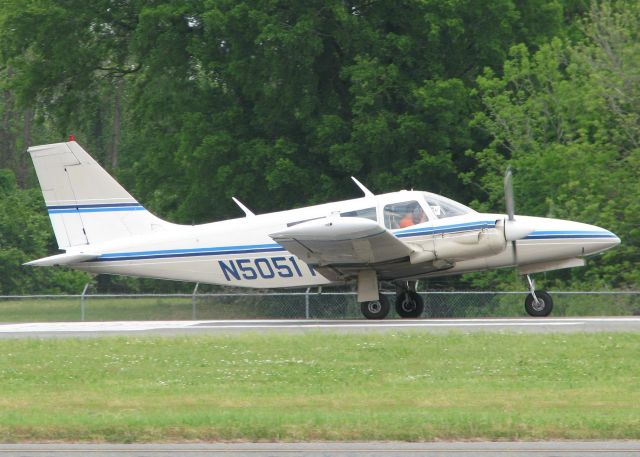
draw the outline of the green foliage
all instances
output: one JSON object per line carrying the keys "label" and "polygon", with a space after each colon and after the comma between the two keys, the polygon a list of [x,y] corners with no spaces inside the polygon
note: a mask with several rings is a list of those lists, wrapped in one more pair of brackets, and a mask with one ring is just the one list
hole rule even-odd
{"label": "green foliage", "polygon": [[[425,186],[463,199],[470,194],[456,183],[457,169],[471,166],[463,151],[477,143],[467,123],[476,105],[469,88],[480,68],[501,62],[518,34],[515,30],[528,13],[507,0],[484,3],[428,1],[422,2],[351,4],[340,2],[207,2],[176,5],[170,2],[141,9],[132,52],[143,67],[131,89],[135,99],[131,118],[136,131],[125,143],[127,162],[136,171],[123,175],[150,206],[183,222],[199,222],[238,214],[228,197],[236,195],[260,212],[356,195],[347,177],[354,174],[378,191]],[[545,18],[550,27],[558,27],[562,18],[554,13]],[[529,34],[527,42],[542,38]]]}
{"label": "green foliage", "polygon": [[0,170],[0,294],[24,294],[64,292],[69,293],[79,293],[89,277],[88,275],[63,269],[45,269],[21,266],[26,262],[45,256],[53,250],[53,236],[48,217],[44,208],[41,194],[38,189],[21,190],[16,187],[15,178],[10,170]]}
{"label": "green foliage", "polygon": [[640,77],[640,48],[638,44],[640,7],[614,7],[605,3],[602,7],[594,6],[582,27],[585,39],[575,45],[556,38],[533,53],[522,45],[514,46],[500,76],[488,69],[478,80],[478,91],[487,110],[475,114],[474,122],[493,136],[489,147],[471,154],[477,159],[481,172],[475,173],[489,193],[488,206],[498,206],[502,196],[502,173],[507,162],[515,168],[515,193],[520,213],[583,221],[608,228],[621,237],[623,245],[598,257],[587,269],[576,269],[555,274],[555,286],[588,288],[635,287],[640,279],[637,267],[640,238],[639,168],[640,154],[640,91],[635,83]]}

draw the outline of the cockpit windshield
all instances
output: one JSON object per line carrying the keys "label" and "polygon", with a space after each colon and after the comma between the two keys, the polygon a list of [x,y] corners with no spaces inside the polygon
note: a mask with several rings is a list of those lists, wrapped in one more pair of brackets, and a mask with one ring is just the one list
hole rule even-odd
{"label": "cockpit windshield", "polygon": [[436,218],[440,219],[474,213],[476,212],[468,207],[447,198],[426,192],[422,192],[424,198]]}

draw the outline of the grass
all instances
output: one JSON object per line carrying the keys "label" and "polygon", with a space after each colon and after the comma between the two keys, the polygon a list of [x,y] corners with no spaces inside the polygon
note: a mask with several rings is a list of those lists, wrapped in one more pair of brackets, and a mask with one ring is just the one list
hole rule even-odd
{"label": "grass", "polygon": [[[192,320],[193,304],[191,297],[96,297],[88,296],[85,302],[85,321],[150,320]],[[283,296],[201,297],[196,300],[197,319],[233,319],[287,317],[305,317],[304,296]],[[32,322],[81,321],[81,301],[79,297],[69,298],[61,298],[20,299],[0,299],[0,322]],[[351,297],[353,311],[350,317],[362,317],[354,298]],[[314,309],[332,312],[322,303]],[[331,317],[343,317],[340,313],[336,312]]]}
{"label": "grass", "polygon": [[[138,320],[183,320],[192,318],[192,301],[190,297],[108,297],[104,298],[88,295],[85,304],[85,319],[89,321]],[[305,316],[305,297],[300,295],[248,295],[235,297],[230,296],[200,297],[196,300],[197,319],[289,318]],[[523,306],[524,294],[493,294],[473,295],[455,294],[447,295],[434,293],[426,296],[426,304],[435,317],[508,317],[525,316]],[[0,322],[16,322],[79,321],[81,317],[79,298],[20,299],[0,299]],[[607,295],[595,294],[568,295],[564,294],[554,294],[555,305],[552,316],[640,315],[640,294]],[[310,294],[311,318],[362,318],[355,296]],[[393,309],[389,317],[395,316]]]}
{"label": "grass", "polygon": [[0,442],[19,442],[47,440],[129,442],[198,440],[263,440],[267,441],[322,440],[405,440],[410,441],[464,439],[640,439],[640,360],[638,356],[640,334],[573,334],[569,335],[465,334],[434,335],[425,333],[400,332],[383,334],[344,335],[325,333],[295,335],[251,334],[211,337],[60,339],[42,340],[0,340]]}
{"label": "grass", "polygon": [[[169,297],[171,298],[92,298],[86,299],[85,310],[85,319],[93,321],[140,320],[175,320],[192,319],[192,302],[190,298]],[[40,322],[63,321],[81,321],[81,311],[80,298],[48,298],[46,299],[8,299],[0,301],[0,322]],[[206,314],[200,309],[201,318],[206,318]]]}

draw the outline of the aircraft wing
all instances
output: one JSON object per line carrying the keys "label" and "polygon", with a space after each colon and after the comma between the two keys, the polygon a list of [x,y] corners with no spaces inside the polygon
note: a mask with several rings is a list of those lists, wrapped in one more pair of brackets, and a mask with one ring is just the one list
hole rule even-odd
{"label": "aircraft wing", "polygon": [[313,220],[297,224],[277,233],[270,234],[271,238],[305,262],[316,267],[323,273],[322,267],[331,266],[341,270],[345,267],[358,268],[356,267],[375,269],[375,265],[407,259],[413,251],[411,247],[397,238],[390,232],[374,221],[365,218],[332,216],[325,218]]}

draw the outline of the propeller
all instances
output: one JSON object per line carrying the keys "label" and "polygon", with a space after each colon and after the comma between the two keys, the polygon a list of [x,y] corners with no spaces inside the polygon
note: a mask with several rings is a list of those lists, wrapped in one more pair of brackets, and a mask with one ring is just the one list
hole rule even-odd
{"label": "propeller", "polygon": [[513,260],[514,265],[517,265],[517,245],[516,241],[525,237],[533,231],[534,229],[525,223],[516,220],[515,217],[512,171],[511,166],[508,166],[505,173],[504,180],[504,186],[505,202],[507,214],[507,218],[504,223],[504,233],[506,241],[511,241],[512,246]]}
{"label": "propeller", "polygon": [[504,182],[504,186],[505,204],[508,218],[505,221],[504,231],[505,229],[505,239],[510,242],[511,240],[513,261],[514,265],[517,265],[517,244],[515,239],[510,239],[508,227],[515,223],[514,198],[513,193],[512,170],[510,164],[505,171]]}
{"label": "propeller", "polygon": [[511,166],[508,166],[505,173],[504,182],[504,189],[506,209],[508,217],[508,221],[515,221],[514,208],[513,183],[512,185],[512,170]]}

